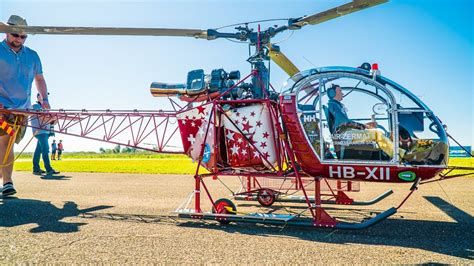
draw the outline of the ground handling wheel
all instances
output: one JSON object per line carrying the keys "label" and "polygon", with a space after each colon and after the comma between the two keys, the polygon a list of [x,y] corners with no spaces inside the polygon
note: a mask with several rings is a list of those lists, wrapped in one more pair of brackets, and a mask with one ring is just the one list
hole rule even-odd
{"label": "ground handling wheel", "polygon": [[[216,200],[214,204],[215,206],[212,207],[212,213],[223,214],[236,214],[236,207],[234,203],[230,200],[225,198],[221,198],[221,199]],[[216,218],[219,222],[221,224],[230,224],[230,220],[229,222],[226,217],[222,217],[216,216]]]}
{"label": "ground handling wheel", "polygon": [[257,200],[261,205],[265,207],[269,207],[274,203],[276,198],[275,194],[272,190],[268,189],[260,189],[257,193]]}

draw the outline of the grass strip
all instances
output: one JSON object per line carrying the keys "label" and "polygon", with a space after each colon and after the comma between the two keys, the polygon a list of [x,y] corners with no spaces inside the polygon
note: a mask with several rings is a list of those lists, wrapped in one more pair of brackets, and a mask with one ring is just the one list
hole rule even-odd
{"label": "grass strip", "polygon": [[[52,161],[53,168],[59,171],[66,172],[81,172],[104,173],[132,173],[155,174],[194,174],[198,163],[192,163],[191,159],[183,155],[166,155],[162,158],[148,158],[150,157],[134,158],[125,156],[113,157],[112,156],[88,158],[79,158],[78,156],[66,157],[60,161]],[[30,158],[25,157],[15,162],[14,171],[32,171],[32,163]],[[451,158],[450,165],[469,167],[474,167],[474,159],[470,158]],[[464,171],[458,170],[450,173],[450,175],[457,174],[468,173],[473,171]],[[206,173],[205,169],[201,167],[200,173]]]}
{"label": "grass strip", "polygon": [[[172,159],[119,159],[115,160],[111,159],[73,159],[69,160],[65,159],[60,161],[53,161],[52,164],[53,168],[62,172],[80,172],[103,173],[131,173],[154,174],[194,174],[198,163],[192,163],[190,159],[178,159],[174,158]],[[32,162],[23,160],[15,163],[14,167],[14,171],[32,171]],[[204,173],[205,169],[202,168],[201,172]]]}

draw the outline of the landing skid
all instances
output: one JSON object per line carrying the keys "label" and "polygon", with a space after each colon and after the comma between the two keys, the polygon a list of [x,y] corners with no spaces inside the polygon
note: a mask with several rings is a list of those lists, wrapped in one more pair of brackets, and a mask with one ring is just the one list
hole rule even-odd
{"label": "landing skid", "polygon": [[[336,199],[337,200],[322,200],[321,202],[324,204],[341,204],[352,205],[365,206],[372,205],[379,202],[394,193],[391,189],[368,201],[347,201],[347,200],[340,202]],[[304,196],[281,196],[276,198],[276,201],[280,202],[297,203],[305,203],[306,200]],[[253,201],[257,200],[257,196],[253,195],[254,196],[242,195],[237,195],[233,197],[236,200],[253,200]],[[316,201],[314,196],[308,196],[308,199],[312,202]]]}
{"label": "landing skid", "polygon": [[364,229],[374,225],[384,220],[397,212],[397,209],[393,207],[369,219],[359,223],[338,222],[334,225],[330,226],[327,225],[314,223],[313,218],[301,218],[296,215],[274,214],[270,214],[252,213],[243,215],[235,214],[217,214],[209,212],[203,212],[199,213],[189,209],[180,209],[176,210],[178,217],[185,219],[192,219],[213,220],[221,223],[224,221],[226,222],[264,224],[269,225],[294,226],[321,227],[325,228],[346,229],[354,230],[355,229]]}

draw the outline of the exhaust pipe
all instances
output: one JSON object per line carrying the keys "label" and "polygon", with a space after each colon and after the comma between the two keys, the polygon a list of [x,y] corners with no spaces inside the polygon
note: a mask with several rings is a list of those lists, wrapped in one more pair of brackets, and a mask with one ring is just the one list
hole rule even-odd
{"label": "exhaust pipe", "polygon": [[203,94],[207,92],[207,88],[206,87],[202,87],[197,89],[187,89],[187,85],[185,84],[173,84],[158,82],[153,82],[150,86],[150,91],[153,97],[162,97],[177,96],[175,95],[181,96],[186,95],[184,96],[193,97],[198,96]]}

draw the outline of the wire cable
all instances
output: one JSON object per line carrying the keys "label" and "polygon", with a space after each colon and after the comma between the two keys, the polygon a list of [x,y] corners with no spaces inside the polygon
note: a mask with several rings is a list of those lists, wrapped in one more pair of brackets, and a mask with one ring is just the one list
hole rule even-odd
{"label": "wire cable", "polygon": [[269,19],[261,20],[246,22],[239,23],[233,24],[228,25],[219,27],[217,28],[212,29],[214,30],[219,30],[225,28],[232,27],[240,25],[246,25],[258,23],[262,22],[279,21],[287,21],[291,18],[276,18],[274,19]]}

